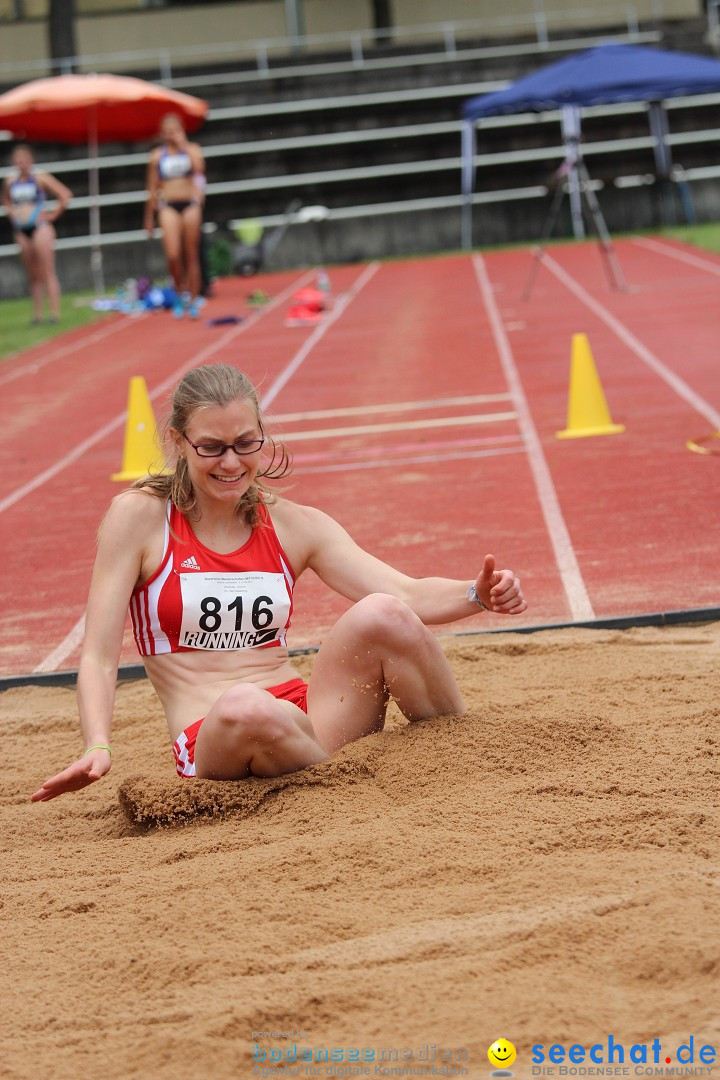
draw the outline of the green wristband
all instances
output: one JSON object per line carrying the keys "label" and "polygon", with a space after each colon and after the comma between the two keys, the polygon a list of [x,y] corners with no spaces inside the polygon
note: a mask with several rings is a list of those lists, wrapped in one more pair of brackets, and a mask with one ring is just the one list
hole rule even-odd
{"label": "green wristband", "polygon": [[82,756],[84,756],[93,750],[98,749],[102,749],[107,750],[112,759],[112,754],[111,749],[108,745],[104,744],[95,744],[85,750]]}

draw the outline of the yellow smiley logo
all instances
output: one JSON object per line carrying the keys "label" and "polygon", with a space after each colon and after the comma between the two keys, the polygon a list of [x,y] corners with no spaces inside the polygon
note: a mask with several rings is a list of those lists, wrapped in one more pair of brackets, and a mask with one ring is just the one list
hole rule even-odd
{"label": "yellow smiley logo", "polygon": [[516,1050],[513,1044],[504,1038],[499,1038],[488,1048],[488,1059],[492,1065],[500,1067],[506,1067],[512,1065],[516,1058]]}

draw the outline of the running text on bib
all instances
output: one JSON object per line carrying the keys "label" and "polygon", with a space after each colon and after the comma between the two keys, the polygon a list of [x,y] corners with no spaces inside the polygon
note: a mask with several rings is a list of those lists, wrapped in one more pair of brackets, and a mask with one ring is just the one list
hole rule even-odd
{"label": "running text on bib", "polygon": [[183,613],[179,642],[181,647],[210,650],[233,650],[256,647],[274,642],[285,643],[285,631],[290,611],[290,604],[285,577],[282,573],[251,572],[242,574],[196,573],[180,573]]}

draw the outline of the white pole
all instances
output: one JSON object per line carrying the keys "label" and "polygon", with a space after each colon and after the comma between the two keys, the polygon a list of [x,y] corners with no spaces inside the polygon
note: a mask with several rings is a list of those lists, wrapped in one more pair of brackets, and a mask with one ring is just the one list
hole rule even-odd
{"label": "white pole", "polygon": [[104,289],[104,283],[102,253],[100,241],[99,173],[98,131],[97,126],[97,105],[90,106],[88,135],[90,164],[89,177],[89,194],[90,198],[89,219],[91,242],[91,267],[94,289],[97,296],[103,295]]}
{"label": "white pole", "polygon": [[285,0],[285,16],[286,20],[287,36],[292,39],[292,46],[294,50],[300,48],[300,38],[304,35],[302,14],[300,6],[300,0]]}
{"label": "white pole", "polygon": [[670,226],[677,225],[674,192],[672,185],[673,171],[672,151],[669,141],[669,126],[667,113],[662,101],[649,102],[649,123],[654,142],[653,148],[654,152],[656,174],[663,216],[663,224]]}
{"label": "white pole", "polygon": [[462,164],[461,187],[463,198],[461,210],[461,246],[465,251],[472,248],[472,195],[475,174],[474,163],[475,148],[476,142],[474,121],[467,119],[461,130],[461,144]]}
{"label": "white pole", "polygon": [[574,105],[562,106],[561,118],[563,138],[565,145],[567,169],[567,175],[573,232],[576,239],[585,239],[585,232],[582,211],[581,183],[578,173],[577,165],[580,154],[579,144],[581,133],[580,109]]}
{"label": "white pole", "polygon": [[535,0],[535,9],[534,13],[536,36],[537,42],[541,49],[547,49],[549,40],[547,21],[546,15],[543,4],[543,0]]}
{"label": "white pole", "polygon": [[667,179],[671,174],[673,165],[671,148],[668,141],[669,133],[669,127],[666,109],[661,101],[649,102],[649,121],[654,143],[653,147],[657,175]]}

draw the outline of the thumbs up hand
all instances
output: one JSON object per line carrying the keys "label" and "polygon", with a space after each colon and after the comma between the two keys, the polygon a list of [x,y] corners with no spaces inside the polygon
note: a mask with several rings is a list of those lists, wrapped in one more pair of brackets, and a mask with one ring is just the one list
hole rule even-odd
{"label": "thumbs up hand", "polygon": [[484,560],[483,567],[475,583],[475,589],[478,596],[489,609],[497,614],[518,615],[527,609],[527,603],[522,593],[519,579],[508,569],[496,570],[496,561],[494,555],[488,553]]}

